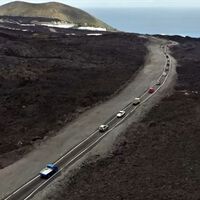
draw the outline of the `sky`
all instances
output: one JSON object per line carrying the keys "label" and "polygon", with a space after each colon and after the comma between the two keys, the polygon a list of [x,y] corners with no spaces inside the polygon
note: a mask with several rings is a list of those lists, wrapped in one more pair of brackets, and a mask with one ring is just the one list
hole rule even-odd
{"label": "sky", "polygon": [[[25,1],[35,3],[40,3],[52,1],[56,2],[55,1],[59,2],[76,7],[82,8],[86,8],[93,7],[93,8],[100,7],[120,7],[118,8],[125,7],[176,7],[199,7],[200,9],[200,0],[23,0]],[[10,0],[0,0],[0,5],[2,5],[6,3],[13,2]]]}

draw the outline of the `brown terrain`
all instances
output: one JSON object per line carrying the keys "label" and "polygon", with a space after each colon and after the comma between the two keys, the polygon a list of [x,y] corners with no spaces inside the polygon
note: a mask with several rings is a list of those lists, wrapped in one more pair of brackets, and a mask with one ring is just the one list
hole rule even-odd
{"label": "brown terrain", "polygon": [[164,99],[156,106],[151,111],[141,122],[132,124],[119,140],[115,151],[107,157],[96,162],[91,162],[82,166],[80,171],[76,172],[69,180],[67,177],[59,183],[60,187],[51,194],[47,195],[46,199],[51,200],[80,200],[84,199],[91,200],[145,200],[196,200],[200,199],[200,159],[199,155],[200,149],[200,137],[199,133],[200,129],[200,61],[199,53],[200,49],[200,40],[196,39],[176,37],[169,37],[181,44],[172,49],[173,55],[178,62],[177,70],[178,78],[174,94]]}
{"label": "brown terrain", "polygon": [[[81,113],[92,106],[107,99],[116,93],[132,79],[134,75],[144,63],[145,57],[147,50],[145,45],[146,41],[144,38],[138,38],[136,35],[123,33],[105,33],[101,36],[87,36],[85,31],[68,30],[76,35],[66,35],[66,31],[60,29],[60,33],[52,33],[46,28],[36,27],[37,33],[32,30],[29,32],[13,31],[0,28],[0,114],[1,118],[0,123],[0,168],[5,167],[20,158],[26,153],[31,150],[36,143],[42,141],[55,134],[56,131],[75,118]],[[33,27],[25,27],[29,30]]]}

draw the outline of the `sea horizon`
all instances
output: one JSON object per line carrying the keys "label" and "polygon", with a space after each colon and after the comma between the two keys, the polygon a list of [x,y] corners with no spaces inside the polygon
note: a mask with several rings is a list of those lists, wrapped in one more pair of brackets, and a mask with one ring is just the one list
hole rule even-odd
{"label": "sea horizon", "polygon": [[200,19],[200,8],[144,8],[138,7],[136,8],[86,8],[85,10],[94,16],[98,18],[108,24],[121,31],[144,34],[154,34],[171,35],[175,35],[195,37],[200,37],[200,26],[198,26]]}

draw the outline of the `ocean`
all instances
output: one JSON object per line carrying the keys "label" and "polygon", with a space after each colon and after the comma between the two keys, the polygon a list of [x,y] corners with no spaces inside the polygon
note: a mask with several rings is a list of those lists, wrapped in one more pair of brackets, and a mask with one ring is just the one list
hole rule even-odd
{"label": "ocean", "polygon": [[138,33],[145,34],[157,34],[176,35],[196,37],[200,37],[200,9],[194,8],[178,8],[180,9],[174,8],[111,8],[87,8],[86,11],[112,26],[117,29],[122,31]]}

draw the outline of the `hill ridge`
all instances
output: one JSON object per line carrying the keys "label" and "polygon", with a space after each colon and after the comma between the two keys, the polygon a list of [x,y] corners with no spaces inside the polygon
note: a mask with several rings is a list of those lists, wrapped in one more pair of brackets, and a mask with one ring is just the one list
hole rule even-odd
{"label": "hill ridge", "polygon": [[60,21],[64,21],[69,23],[76,24],[79,26],[88,26],[105,28],[108,30],[113,30],[113,28],[100,20],[94,17],[88,13],[78,8],[73,7],[62,3],[57,2],[35,3],[31,3],[23,1],[14,1],[0,6],[0,16],[10,16],[31,17],[41,17],[55,19],[59,19]]}

